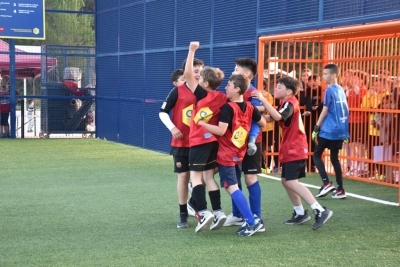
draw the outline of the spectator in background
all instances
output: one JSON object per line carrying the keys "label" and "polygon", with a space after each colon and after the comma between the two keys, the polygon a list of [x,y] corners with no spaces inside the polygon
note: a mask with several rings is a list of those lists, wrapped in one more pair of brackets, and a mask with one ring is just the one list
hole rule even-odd
{"label": "spectator in background", "polygon": [[35,103],[33,99],[32,99],[28,101],[28,115],[27,113],[28,119],[28,128],[27,132],[33,132],[33,128],[34,124],[33,121],[34,119]]}
{"label": "spectator in background", "polygon": [[[366,140],[368,125],[367,117],[365,112],[357,111],[350,111],[349,116],[349,123],[350,139],[347,145],[347,155],[356,158],[365,158],[365,151],[364,140]],[[351,76],[346,75],[347,82],[346,87],[346,94],[349,108],[360,108],[362,103],[363,98],[367,92],[365,85],[367,81],[367,75],[361,71],[353,71],[345,73],[353,75]],[[353,160],[348,160],[348,171],[346,172],[346,176],[354,175],[357,176],[367,175],[368,171],[365,167],[365,162],[360,162]]]}
{"label": "spectator in background", "polygon": [[309,69],[304,69],[302,73],[301,79],[302,83],[302,87],[304,91],[308,85],[308,78],[312,75],[312,71]]}
{"label": "spectator in background", "polygon": [[[322,93],[321,80],[319,75],[315,74],[308,77],[307,87],[305,95],[305,100],[306,110],[303,114],[304,117],[305,129],[310,150],[310,152],[314,152],[315,148],[315,143],[311,141],[311,137],[312,131],[311,127],[317,123],[317,116],[322,110],[323,106]],[[311,172],[315,172],[315,165],[313,157],[311,157]]]}
{"label": "spectator in background", "polygon": [[[9,128],[9,121],[8,123],[10,112],[10,99],[9,97],[7,98],[1,98],[0,101],[1,122],[1,136],[4,138],[8,138],[10,137]],[[0,95],[10,95],[9,89],[10,83],[10,77],[8,76],[3,76],[1,81],[0,88]]]}
{"label": "spectator in background", "polygon": [[352,87],[353,77],[354,73],[352,69],[351,71],[350,69],[344,72],[342,76],[341,83],[342,87],[346,93],[346,97],[347,96],[347,92],[348,88]]}
{"label": "spectator in background", "polygon": [[[272,156],[268,156],[267,160],[265,154],[267,151],[270,152],[272,151],[273,141],[273,133],[274,125],[271,121],[271,123],[266,123],[266,126],[262,128],[262,171],[265,172],[269,173],[271,171],[268,171],[270,166],[271,166]],[[273,97],[268,91],[267,84],[267,79],[264,78],[263,83],[263,90],[262,92],[265,99],[266,99],[272,106],[274,102]],[[278,156],[274,156],[274,162],[278,162],[277,161]],[[267,115],[269,114],[266,110],[263,114]]]}
{"label": "spectator in background", "polygon": [[[386,87],[388,86],[387,79],[384,77],[380,77],[374,80],[374,84],[370,89],[365,95],[362,100],[361,108],[377,109],[382,100],[385,96],[390,94],[390,88]],[[373,125],[369,123],[368,140],[368,158],[372,160],[372,155],[373,147],[379,145],[379,137],[380,133],[378,129]],[[376,168],[376,164],[368,164],[368,168],[369,174],[373,174],[371,178],[375,179],[376,177],[380,177],[379,171]],[[367,115],[368,117],[368,121],[372,121],[375,120],[375,113],[371,113]]]}
{"label": "spectator in background", "polygon": [[[380,144],[382,144],[386,145],[391,143],[393,139],[394,133],[393,120],[394,118],[393,113],[387,112],[376,112],[374,118],[371,122],[371,123],[374,127],[380,131],[379,136],[379,140]],[[378,108],[381,109],[387,110],[391,109],[392,104],[391,101],[392,97],[389,95],[385,95],[387,96],[384,96]]]}
{"label": "spectator in background", "polygon": [[[371,123],[379,132],[379,143],[385,146],[384,152],[393,142],[393,138],[395,134],[394,121],[394,114],[390,112],[380,111],[382,112],[376,112],[374,118]],[[391,101],[392,97],[389,95],[383,97],[381,102],[378,106],[379,109],[387,110],[391,109]],[[386,168],[383,166],[379,166],[378,173],[375,177],[378,180],[383,180],[386,175]],[[392,151],[388,152],[392,154]]]}

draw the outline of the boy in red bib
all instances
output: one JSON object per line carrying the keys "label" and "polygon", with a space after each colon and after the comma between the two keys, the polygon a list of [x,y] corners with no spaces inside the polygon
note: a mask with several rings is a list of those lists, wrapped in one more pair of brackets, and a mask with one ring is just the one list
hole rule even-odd
{"label": "boy in red bib", "polygon": [[[205,67],[200,73],[199,81],[196,79],[193,73],[193,61],[195,52],[199,46],[199,42],[191,42],[190,45],[184,73],[187,87],[192,91],[195,97],[195,102],[193,107],[190,125],[189,142],[190,146],[189,153],[189,168],[193,189],[191,198],[188,202],[188,209],[192,209],[193,205],[198,212],[198,224],[195,231],[198,232],[202,231],[211,223],[210,230],[218,229],[223,225],[226,220],[226,214],[221,210],[220,189],[214,178],[214,173],[217,166],[216,162],[218,147],[218,137],[201,126],[198,122],[204,120],[211,124],[217,125],[221,107],[226,103],[227,99],[226,95],[216,90],[220,85],[224,77],[223,73],[219,68]],[[205,187],[203,184],[203,179],[208,189],[212,207],[212,213],[207,208],[207,204],[205,194]]]}
{"label": "boy in red bib", "polygon": [[261,220],[252,213],[246,198],[242,191],[239,189],[238,184],[241,174],[241,164],[246,153],[250,130],[252,121],[257,122],[262,128],[266,124],[265,120],[254,106],[249,101],[243,101],[243,95],[249,86],[249,81],[242,75],[232,75],[226,87],[226,93],[230,101],[222,106],[218,125],[213,125],[204,120],[199,121],[199,124],[213,134],[219,136],[219,147],[217,156],[217,160],[220,178],[220,185],[225,188],[240,211],[246,222],[246,223],[236,231],[241,236],[250,236],[260,230],[262,226]]}
{"label": "boy in red bib", "polygon": [[281,104],[277,110],[269,104],[260,91],[253,90],[252,95],[261,101],[270,115],[265,116],[267,122],[277,121],[282,130],[283,139],[280,145],[279,160],[282,164],[282,170],[281,181],[294,207],[294,212],[292,218],[283,222],[286,224],[302,224],[312,219],[303,208],[301,198],[314,210],[315,215],[315,223],[312,230],[318,229],[332,216],[333,212],[320,205],[316,200],[308,188],[298,182],[299,178],[305,177],[305,169],[308,156],[308,147],[307,140],[300,112],[298,101],[295,97],[300,87],[300,83],[297,80],[290,77],[286,77],[278,80],[277,86],[275,90],[275,98],[281,100]]}

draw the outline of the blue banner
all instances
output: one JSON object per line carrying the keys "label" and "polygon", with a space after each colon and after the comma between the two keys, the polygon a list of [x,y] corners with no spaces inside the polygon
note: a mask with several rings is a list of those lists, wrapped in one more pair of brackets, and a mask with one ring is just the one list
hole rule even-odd
{"label": "blue banner", "polygon": [[44,0],[0,0],[0,38],[31,39],[45,39],[45,7]]}

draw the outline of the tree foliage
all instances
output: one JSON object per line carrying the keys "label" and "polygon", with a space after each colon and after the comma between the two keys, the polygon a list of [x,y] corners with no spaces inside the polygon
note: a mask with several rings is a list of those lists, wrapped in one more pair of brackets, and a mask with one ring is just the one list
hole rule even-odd
{"label": "tree foliage", "polygon": [[[45,45],[43,44],[56,45],[83,46],[94,46],[95,37],[94,18],[94,14],[67,13],[59,12],[46,12],[45,16],[46,32],[46,40],[18,40],[15,42],[19,45]],[[65,10],[72,11],[94,11],[95,7],[95,0],[45,0],[46,10],[56,10],[61,11]]]}

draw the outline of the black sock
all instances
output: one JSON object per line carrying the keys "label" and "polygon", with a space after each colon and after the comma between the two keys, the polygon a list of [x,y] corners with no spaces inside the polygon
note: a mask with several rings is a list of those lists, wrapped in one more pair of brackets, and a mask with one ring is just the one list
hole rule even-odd
{"label": "black sock", "polygon": [[219,189],[214,191],[209,191],[209,196],[211,201],[212,209],[213,211],[220,210],[221,210],[221,200],[220,191]]}
{"label": "black sock", "polygon": [[188,213],[187,208],[187,204],[182,204],[184,205],[179,205],[180,209],[180,213]]}
{"label": "black sock", "polygon": [[201,184],[194,187],[192,193],[192,197],[196,203],[198,211],[206,210],[207,208],[207,204],[205,196],[205,189],[204,185]]}
{"label": "black sock", "polygon": [[188,201],[191,207],[197,212],[198,212],[198,209],[195,201],[193,197],[191,197]]}

